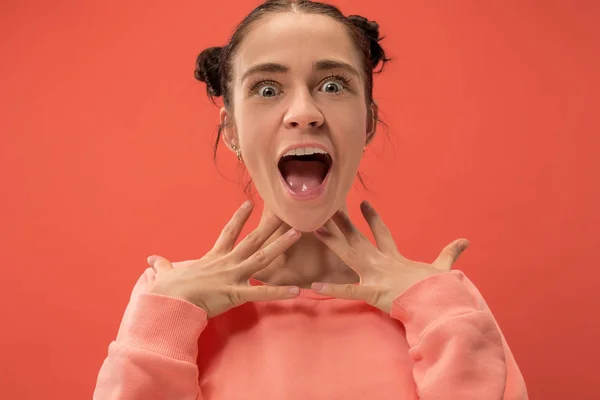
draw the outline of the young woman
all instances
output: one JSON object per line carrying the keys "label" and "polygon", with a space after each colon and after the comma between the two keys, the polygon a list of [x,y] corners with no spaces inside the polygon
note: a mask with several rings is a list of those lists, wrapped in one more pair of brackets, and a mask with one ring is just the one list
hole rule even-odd
{"label": "young woman", "polygon": [[206,83],[210,96],[223,96],[219,137],[243,162],[266,206],[258,227],[236,245],[239,234],[253,208],[248,201],[233,216],[210,251],[200,259],[173,264],[159,256],[150,256],[149,267],[137,282],[117,336],[100,371],[94,396],[96,400],[202,399],[231,400],[274,399],[390,399],[527,399],[524,381],[497,324],[477,289],[461,272],[449,269],[469,242],[461,238],[448,245],[433,264],[410,261],[401,255],[385,225],[372,207],[365,203],[360,207],[377,241],[375,246],[357,230],[346,214],[346,197],[355,178],[363,152],[376,133],[377,107],[372,97],[373,69],[386,61],[376,24],[358,16],[345,17],[336,7],[316,2],[277,0],[261,4],[242,21],[227,46],[209,48],[199,55],[195,77]]}

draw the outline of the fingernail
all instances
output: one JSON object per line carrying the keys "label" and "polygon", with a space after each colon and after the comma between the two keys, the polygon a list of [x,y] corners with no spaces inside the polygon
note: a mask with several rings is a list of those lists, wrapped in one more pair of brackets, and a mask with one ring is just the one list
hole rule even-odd
{"label": "fingernail", "polygon": [[299,236],[300,232],[296,229],[292,228],[287,232],[288,235],[292,237],[296,237]]}
{"label": "fingernail", "polygon": [[289,286],[288,291],[291,294],[295,294],[293,295],[299,294],[300,289],[298,288],[300,287],[290,287]]}
{"label": "fingernail", "polygon": [[242,208],[245,209],[250,209],[252,206],[252,202],[249,200],[245,201],[242,205]]}
{"label": "fingernail", "polygon": [[324,235],[328,234],[329,232],[325,226],[323,226],[319,227],[316,231],[318,233]]}
{"label": "fingernail", "polygon": [[315,282],[316,283],[312,283],[311,288],[312,290],[317,291],[322,291],[324,289],[324,285],[323,283]]}
{"label": "fingernail", "polygon": [[371,204],[367,201],[365,201],[367,200],[363,201],[363,205],[367,208],[371,209],[372,208]]}

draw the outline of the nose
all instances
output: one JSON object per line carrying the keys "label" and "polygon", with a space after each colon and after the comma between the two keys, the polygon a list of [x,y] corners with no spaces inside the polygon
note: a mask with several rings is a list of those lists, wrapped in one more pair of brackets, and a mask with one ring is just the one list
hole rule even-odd
{"label": "nose", "polygon": [[311,95],[305,91],[294,96],[293,100],[284,117],[283,123],[288,128],[313,128],[320,127],[324,121],[324,117],[321,111],[317,108]]}

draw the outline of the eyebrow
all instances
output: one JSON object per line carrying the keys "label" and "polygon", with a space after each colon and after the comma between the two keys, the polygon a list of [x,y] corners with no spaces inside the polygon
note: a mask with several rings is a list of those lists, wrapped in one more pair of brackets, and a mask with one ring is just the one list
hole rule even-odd
{"label": "eyebrow", "polygon": [[[289,72],[290,68],[282,64],[272,63],[263,63],[251,67],[242,75],[241,82],[242,82],[250,75],[262,72],[265,73],[284,73]],[[313,64],[313,71],[322,71],[334,69],[343,69],[350,73],[359,77],[360,75],[358,71],[351,65],[345,62],[333,60],[319,60]]]}

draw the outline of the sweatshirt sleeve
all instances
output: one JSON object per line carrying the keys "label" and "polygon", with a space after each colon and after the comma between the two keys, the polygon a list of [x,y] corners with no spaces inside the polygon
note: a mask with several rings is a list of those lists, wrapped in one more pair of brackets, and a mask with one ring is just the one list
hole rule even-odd
{"label": "sweatshirt sleeve", "polygon": [[100,369],[93,397],[94,400],[165,400],[169,399],[188,400],[201,400],[196,360],[198,351],[198,340],[207,323],[207,317],[205,311],[189,302],[171,297],[148,293],[148,288],[155,278],[155,271],[149,267],[139,279],[134,288],[120,325],[116,340],[109,345],[108,354]]}
{"label": "sweatshirt sleeve", "polygon": [[404,324],[408,343],[410,347],[409,354],[414,363],[413,373],[420,400],[455,398],[463,400],[478,399],[528,400],[525,383],[513,356],[499,327],[483,298],[475,286],[462,272],[455,270],[448,273],[435,275],[413,285],[395,299],[390,315]]}

